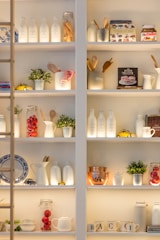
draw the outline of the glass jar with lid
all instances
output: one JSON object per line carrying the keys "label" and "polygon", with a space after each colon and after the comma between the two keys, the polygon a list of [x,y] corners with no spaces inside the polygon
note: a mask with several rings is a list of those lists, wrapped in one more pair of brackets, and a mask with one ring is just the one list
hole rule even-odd
{"label": "glass jar with lid", "polygon": [[150,173],[149,180],[150,185],[152,185],[156,186],[160,184],[160,163],[156,163],[152,162],[154,163],[150,163],[150,170],[149,175]]}
{"label": "glass jar with lid", "polygon": [[37,137],[38,135],[38,121],[37,106],[32,105],[28,105],[27,107],[26,126],[27,124],[26,135],[28,137]]}
{"label": "glass jar with lid", "polygon": [[52,214],[53,201],[50,199],[41,199],[40,201],[40,205],[39,205],[41,213],[40,228],[43,231],[51,231],[51,217],[53,217]]}
{"label": "glass jar with lid", "polygon": [[73,12],[67,11],[63,13],[63,41],[66,42],[70,42],[74,41],[75,34],[74,31],[74,23]]}

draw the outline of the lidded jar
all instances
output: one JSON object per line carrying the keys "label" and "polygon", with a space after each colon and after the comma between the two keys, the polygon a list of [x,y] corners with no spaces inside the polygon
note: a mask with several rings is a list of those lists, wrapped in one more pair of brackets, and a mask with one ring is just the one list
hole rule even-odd
{"label": "lidded jar", "polygon": [[88,172],[88,180],[91,185],[105,185],[107,183],[108,179],[108,175],[107,168],[102,166],[90,166]]}
{"label": "lidded jar", "polygon": [[32,105],[28,105],[27,107],[26,120],[27,129],[26,130],[26,136],[29,137],[37,137],[38,135],[38,121],[37,106]]}
{"label": "lidded jar", "polygon": [[149,183],[152,185],[156,186],[160,184],[160,163],[150,163],[149,179]]}
{"label": "lidded jar", "polygon": [[50,199],[41,199],[40,201],[40,205],[39,205],[41,212],[40,227],[42,231],[51,231],[51,218],[53,217],[52,215],[53,201]]}
{"label": "lidded jar", "polygon": [[70,42],[74,41],[74,34],[75,36],[74,29],[74,23],[73,12],[67,11],[63,13],[63,41],[66,42]]}

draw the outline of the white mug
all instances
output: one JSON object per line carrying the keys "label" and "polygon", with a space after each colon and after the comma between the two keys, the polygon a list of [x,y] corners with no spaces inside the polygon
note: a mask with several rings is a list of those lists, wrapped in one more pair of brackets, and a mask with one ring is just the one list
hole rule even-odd
{"label": "white mug", "polygon": [[127,232],[134,232],[138,231],[139,227],[139,224],[137,224],[133,222],[129,222],[126,224],[126,228]]}
{"label": "white mug", "polygon": [[155,129],[154,129],[150,127],[146,126],[147,127],[143,127],[143,136],[144,138],[148,138],[152,137],[155,133]]}
{"label": "white mug", "polygon": [[58,218],[53,218],[52,220],[52,224],[55,229],[59,231],[71,231],[72,229],[72,218],[68,217],[62,217]]}
{"label": "white mug", "polygon": [[110,231],[118,231],[120,227],[120,222],[116,221],[107,221],[107,230]]}

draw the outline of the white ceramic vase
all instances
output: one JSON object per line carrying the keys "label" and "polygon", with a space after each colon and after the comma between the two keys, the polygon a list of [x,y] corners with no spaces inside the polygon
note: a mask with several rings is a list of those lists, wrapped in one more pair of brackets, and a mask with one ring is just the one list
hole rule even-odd
{"label": "white ceramic vase", "polygon": [[157,73],[157,77],[156,82],[155,89],[160,89],[160,68],[155,68],[155,69]]}
{"label": "white ceramic vase", "polygon": [[142,182],[143,174],[133,174],[133,185],[136,186],[141,186],[142,184]]}
{"label": "white ceramic vase", "polygon": [[73,129],[72,127],[64,127],[62,128],[63,134],[64,139],[65,138],[69,138],[72,137],[72,133]]}
{"label": "white ceramic vase", "polygon": [[35,90],[44,90],[44,80],[38,79],[34,81],[34,86]]}

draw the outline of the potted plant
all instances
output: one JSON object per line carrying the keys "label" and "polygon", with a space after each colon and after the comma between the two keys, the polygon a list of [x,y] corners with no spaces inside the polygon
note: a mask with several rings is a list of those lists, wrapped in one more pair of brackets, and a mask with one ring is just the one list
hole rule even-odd
{"label": "potted plant", "polygon": [[130,162],[130,163],[127,168],[127,173],[133,175],[133,185],[142,185],[142,179],[143,175],[146,171],[147,169],[147,165],[145,165],[140,159],[138,162],[134,161]]}
{"label": "potted plant", "polygon": [[51,77],[51,73],[40,68],[36,68],[38,69],[31,69],[31,72],[29,76],[28,75],[28,79],[34,81],[35,86],[35,90],[43,90],[44,88],[44,82],[46,82],[50,83]]}
{"label": "potted plant", "polygon": [[75,127],[75,119],[63,114],[61,115],[60,116],[56,123],[57,128],[62,128],[63,132],[63,136],[66,137],[70,137],[72,136],[72,132]]}

